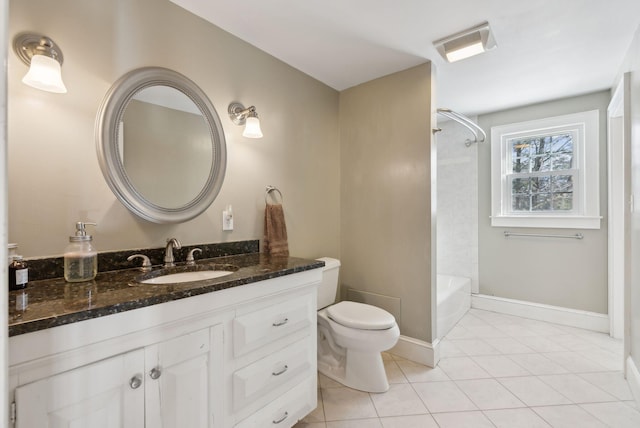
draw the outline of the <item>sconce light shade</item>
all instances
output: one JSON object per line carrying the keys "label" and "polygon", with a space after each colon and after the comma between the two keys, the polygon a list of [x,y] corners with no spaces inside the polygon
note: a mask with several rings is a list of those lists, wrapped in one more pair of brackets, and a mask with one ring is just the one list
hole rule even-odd
{"label": "sconce light shade", "polygon": [[263,136],[260,126],[260,122],[258,117],[254,117],[248,116],[246,120],[245,128],[242,135],[248,138],[262,138]]}
{"label": "sconce light shade", "polygon": [[479,25],[439,40],[432,42],[440,54],[449,62],[454,62],[483,53],[496,47],[497,45],[494,38],[488,23],[485,22]]}
{"label": "sconce light shade", "polygon": [[29,70],[22,80],[23,83],[38,89],[55,93],[66,93],[67,90],[62,80],[61,73],[61,65],[63,61],[63,56],[61,50],[50,38],[41,35],[26,33],[22,33],[14,38],[13,46],[17,55],[25,64],[30,66]]}
{"label": "sconce light shade", "polygon": [[66,93],[67,90],[62,80],[60,63],[58,63],[55,59],[42,55],[35,55],[31,60],[31,64],[28,72],[21,81],[24,83],[38,89],[50,92],[59,93]]}
{"label": "sconce light shade", "polygon": [[235,124],[240,126],[245,125],[245,128],[242,135],[247,138],[262,138],[263,136],[260,126],[260,122],[256,110],[254,106],[246,108],[241,104],[233,101],[228,108],[228,112],[231,119]]}

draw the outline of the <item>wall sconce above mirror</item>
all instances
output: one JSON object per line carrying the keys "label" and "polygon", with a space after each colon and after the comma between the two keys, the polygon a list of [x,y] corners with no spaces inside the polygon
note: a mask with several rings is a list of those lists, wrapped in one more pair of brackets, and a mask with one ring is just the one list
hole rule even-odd
{"label": "wall sconce above mirror", "polygon": [[246,125],[242,135],[247,138],[262,138],[263,136],[260,126],[260,122],[254,105],[246,108],[240,103],[234,102],[229,105],[228,110],[229,115],[234,124],[241,126]]}
{"label": "wall sconce above mirror", "polygon": [[13,41],[13,48],[17,55],[24,63],[30,67],[29,70],[22,80],[25,84],[40,90],[56,93],[66,93],[67,91],[61,76],[61,66],[63,62],[63,55],[61,49],[53,40],[46,36],[32,33],[21,33],[16,36]]}

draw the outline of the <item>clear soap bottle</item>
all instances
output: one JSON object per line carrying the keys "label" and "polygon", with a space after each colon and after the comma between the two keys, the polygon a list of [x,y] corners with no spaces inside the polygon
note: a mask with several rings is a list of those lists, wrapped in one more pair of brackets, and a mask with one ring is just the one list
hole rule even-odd
{"label": "clear soap bottle", "polygon": [[97,251],[92,245],[92,235],[87,235],[85,225],[96,225],[95,223],[81,222],[77,222],[75,236],[69,236],[69,244],[66,249],[64,255],[64,277],[67,282],[81,282],[93,280],[97,273]]}

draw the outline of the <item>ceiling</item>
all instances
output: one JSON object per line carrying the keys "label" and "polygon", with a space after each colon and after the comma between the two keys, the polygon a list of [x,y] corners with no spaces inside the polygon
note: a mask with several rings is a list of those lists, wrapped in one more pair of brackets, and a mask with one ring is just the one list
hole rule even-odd
{"label": "ceiling", "polygon": [[[431,60],[436,66],[438,107],[446,107],[471,115],[611,88],[636,30],[640,24],[640,0],[392,0],[244,0],[239,2],[224,0],[171,0],[171,1],[337,90],[341,90]],[[433,41],[484,22],[489,21],[498,45],[496,49],[481,55],[451,64],[446,63],[432,45]]]}

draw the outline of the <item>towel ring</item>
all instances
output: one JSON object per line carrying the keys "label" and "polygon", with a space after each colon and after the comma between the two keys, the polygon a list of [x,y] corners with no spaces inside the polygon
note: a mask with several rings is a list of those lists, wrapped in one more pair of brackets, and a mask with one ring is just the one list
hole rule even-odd
{"label": "towel ring", "polygon": [[267,201],[268,195],[272,192],[276,192],[280,195],[281,203],[283,203],[283,196],[281,192],[277,187],[271,185],[267,185],[269,186],[266,186],[265,199],[265,203],[268,203],[268,199]]}

